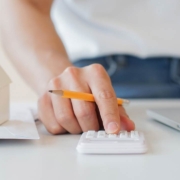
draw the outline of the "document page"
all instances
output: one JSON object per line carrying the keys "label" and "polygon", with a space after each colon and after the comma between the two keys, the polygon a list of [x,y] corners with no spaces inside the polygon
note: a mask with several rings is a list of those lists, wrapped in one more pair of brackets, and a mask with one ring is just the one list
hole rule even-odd
{"label": "document page", "polygon": [[20,104],[13,104],[15,105],[11,105],[10,112],[10,119],[4,123],[0,125],[0,139],[39,139],[39,136],[34,119],[34,118],[30,109],[27,107]]}

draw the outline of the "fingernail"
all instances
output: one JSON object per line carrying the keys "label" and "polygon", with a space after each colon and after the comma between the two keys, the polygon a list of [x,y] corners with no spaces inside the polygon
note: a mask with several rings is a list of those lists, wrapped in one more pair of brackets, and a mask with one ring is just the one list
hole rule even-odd
{"label": "fingernail", "polygon": [[119,129],[119,125],[115,122],[110,122],[107,127],[107,133],[114,133]]}

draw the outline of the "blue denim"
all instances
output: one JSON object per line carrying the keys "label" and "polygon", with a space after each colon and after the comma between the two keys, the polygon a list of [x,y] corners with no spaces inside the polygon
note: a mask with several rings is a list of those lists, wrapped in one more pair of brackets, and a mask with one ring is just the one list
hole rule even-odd
{"label": "blue denim", "polygon": [[113,55],[109,56],[105,56],[91,59],[84,59],[76,61],[74,65],[78,67],[83,67],[94,63],[98,63],[104,66],[110,77],[115,91],[118,97],[129,98],[180,98],[180,61],[178,58],[160,57],[155,57],[151,58],[141,59],[137,57],[128,55]]}

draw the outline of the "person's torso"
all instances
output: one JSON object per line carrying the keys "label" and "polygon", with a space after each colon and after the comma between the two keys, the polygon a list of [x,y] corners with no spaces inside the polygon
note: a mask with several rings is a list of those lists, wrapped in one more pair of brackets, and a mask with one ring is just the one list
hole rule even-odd
{"label": "person's torso", "polygon": [[69,55],[70,59],[74,60],[83,58],[92,57],[108,54],[130,54],[142,57],[157,56],[180,56],[180,0],[104,0],[55,0],[52,10],[52,18],[58,33],[61,37]]}

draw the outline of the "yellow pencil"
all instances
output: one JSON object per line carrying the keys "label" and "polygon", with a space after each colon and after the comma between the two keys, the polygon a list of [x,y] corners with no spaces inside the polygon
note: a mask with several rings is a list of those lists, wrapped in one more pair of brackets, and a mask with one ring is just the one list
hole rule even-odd
{"label": "yellow pencil", "polygon": [[[72,91],[66,90],[49,90],[50,93],[53,93],[59,95],[64,98],[68,98],[75,99],[83,100],[93,102],[95,102],[94,96],[92,94],[79,92]],[[126,99],[117,98],[117,101],[118,105],[128,104],[130,101]]]}

